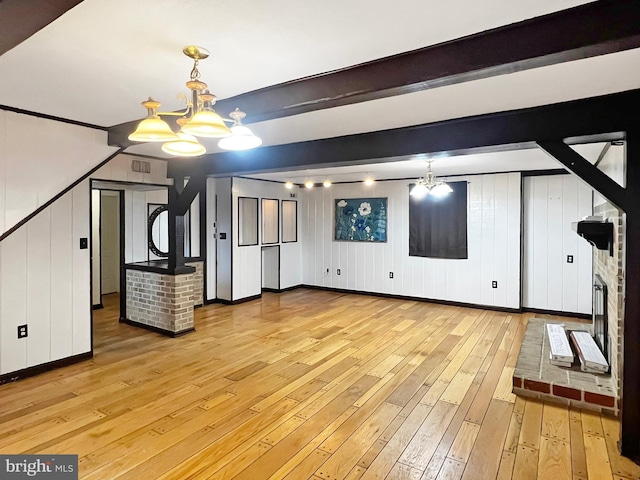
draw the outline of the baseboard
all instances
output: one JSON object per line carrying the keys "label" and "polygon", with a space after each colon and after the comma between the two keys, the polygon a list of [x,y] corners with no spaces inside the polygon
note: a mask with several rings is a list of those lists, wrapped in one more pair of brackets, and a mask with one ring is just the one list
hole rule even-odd
{"label": "baseboard", "polygon": [[92,309],[95,310],[103,309],[104,307],[104,306],[101,302],[100,304],[96,304],[92,305]]}
{"label": "baseboard", "polygon": [[589,320],[592,320],[592,316],[589,314],[570,312],[558,311],[541,309],[531,308],[526,307],[522,309],[522,312],[538,314],[552,315],[559,316],[571,317]]}
{"label": "baseboard", "polygon": [[93,351],[84,353],[62,359],[31,367],[6,374],[0,375],[0,385],[16,381],[67,366],[93,358]]}
{"label": "baseboard", "polygon": [[131,326],[141,328],[156,333],[173,338],[181,336],[195,331],[194,327],[179,332],[175,332],[157,327],[149,325],[136,322],[129,319],[124,319],[120,318],[120,323],[124,323]]}
{"label": "baseboard", "polygon": [[311,285],[304,285],[300,285],[300,287],[320,290],[330,291],[339,293],[358,294],[386,298],[411,301],[415,301],[438,304],[468,308],[472,308],[511,313],[521,313],[521,309],[477,304],[444,300],[421,297],[408,296],[365,291],[342,289],[337,288]]}
{"label": "baseboard", "polygon": [[218,303],[226,305],[236,305],[244,303],[262,298],[262,294],[251,296],[240,299],[234,300],[233,301],[222,299],[217,299],[211,302],[214,303]]}

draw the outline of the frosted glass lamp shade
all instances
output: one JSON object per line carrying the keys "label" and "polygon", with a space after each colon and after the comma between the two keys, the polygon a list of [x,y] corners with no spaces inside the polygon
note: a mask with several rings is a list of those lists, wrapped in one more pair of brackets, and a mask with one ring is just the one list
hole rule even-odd
{"label": "frosted glass lamp shade", "polygon": [[232,134],[219,141],[218,146],[223,149],[228,150],[246,150],[258,147],[262,144],[262,140],[253,134],[249,128],[243,125],[235,125],[230,128]]}
{"label": "frosted glass lamp shade", "polygon": [[153,115],[146,118],[139,123],[135,131],[127,138],[132,141],[145,142],[165,142],[174,140],[178,140],[178,136],[173,132],[167,123],[163,121],[158,115]]}
{"label": "frosted glass lamp shade", "polygon": [[422,198],[427,195],[429,191],[426,186],[422,183],[416,183],[410,192],[410,195],[417,198]]}
{"label": "frosted glass lamp shade", "polygon": [[184,157],[193,157],[202,155],[206,152],[206,148],[198,142],[194,136],[182,132],[177,133],[179,140],[171,141],[163,144],[162,149],[164,152],[172,155]]}
{"label": "frosted glass lamp shade", "polygon": [[432,195],[436,197],[441,198],[448,195],[449,194],[453,191],[451,187],[445,183],[441,183],[432,188],[431,193],[430,191],[431,195]]}
{"label": "frosted glass lamp shade", "polygon": [[182,127],[183,132],[193,135],[210,138],[221,138],[232,134],[231,130],[224,124],[224,122],[221,117],[213,111],[204,110],[197,113]]}

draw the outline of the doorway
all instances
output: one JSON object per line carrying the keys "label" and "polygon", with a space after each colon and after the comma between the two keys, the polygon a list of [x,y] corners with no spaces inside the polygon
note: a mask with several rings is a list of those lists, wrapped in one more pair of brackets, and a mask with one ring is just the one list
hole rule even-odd
{"label": "doorway", "polygon": [[103,295],[120,292],[120,196],[119,192],[102,190],[101,193],[100,223],[101,237],[100,247],[101,259],[101,280],[102,284],[101,293]]}
{"label": "doorway", "polygon": [[113,294],[116,298],[121,290],[122,238],[122,211],[123,200],[121,191],[93,188],[92,195],[92,296],[93,309],[104,308],[103,295]]}
{"label": "doorway", "polygon": [[262,253],[262,291],[269,291],[280,292],[280,246],[270,246],[268,247],[262,247],[261,251]]}

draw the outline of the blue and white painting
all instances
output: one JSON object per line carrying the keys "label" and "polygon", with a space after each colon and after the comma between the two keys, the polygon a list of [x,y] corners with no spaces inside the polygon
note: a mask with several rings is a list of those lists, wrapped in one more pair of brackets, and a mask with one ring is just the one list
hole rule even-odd
{"label": "blue and white painting", "polygon": [[358,198],[356,199],[335,199],[335,240],[348,241],[379,242],[387,242],[387,198]]}

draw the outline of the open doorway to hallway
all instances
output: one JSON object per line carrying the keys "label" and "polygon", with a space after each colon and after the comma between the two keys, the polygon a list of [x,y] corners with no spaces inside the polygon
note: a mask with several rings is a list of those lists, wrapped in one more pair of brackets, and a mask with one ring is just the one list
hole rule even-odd
{"label": "open doorway to hallway", "polygon": [[92,301],[94,309],[104,308],[106,296],[110,296],[112,303],[119,298],[121,287],[121,264],[123,260],[123,229],[121,215],[122,191],[93,188],[92,194]]}

